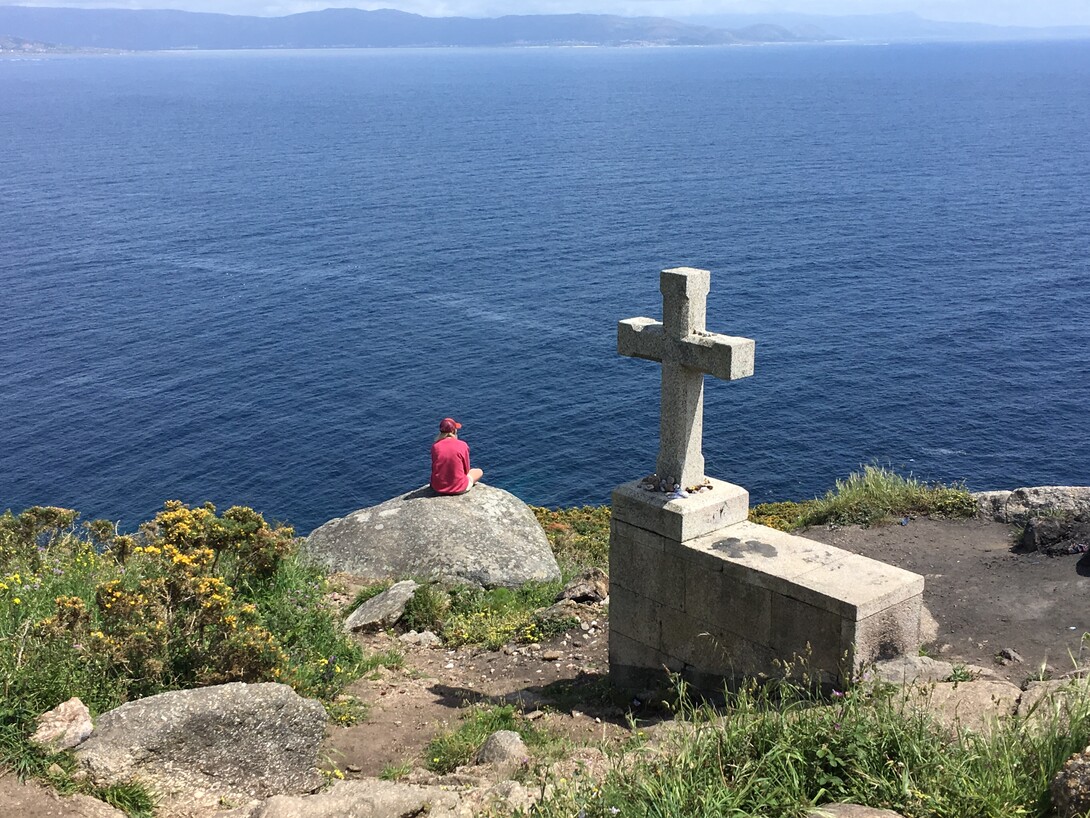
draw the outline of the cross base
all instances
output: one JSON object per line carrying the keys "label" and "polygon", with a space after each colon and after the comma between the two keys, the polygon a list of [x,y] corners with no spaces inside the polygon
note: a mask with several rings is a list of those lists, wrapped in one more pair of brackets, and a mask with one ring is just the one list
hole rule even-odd
{"label": "cross base", "polygon": [[712,487],[711,491],[697,492],[684,499],[670,499],[670,495],[640,488],[641,480],[626,483],[616,488],[612,495],[613,517],[623,519],[643,529],[678,542],[684,542],[748,518],[749,494],[747,490],[739,486],[712,478],[706,479]]}

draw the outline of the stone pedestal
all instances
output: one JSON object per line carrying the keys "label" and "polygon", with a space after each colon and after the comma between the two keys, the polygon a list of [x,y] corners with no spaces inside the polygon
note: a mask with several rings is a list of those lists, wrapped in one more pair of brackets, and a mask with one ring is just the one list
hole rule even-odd
{"label": "stone pedestal", "polygon": [[924,577],[808,539],[747,522],[749,494],[739,486],[712,480],[713,490],[676,501],[627,483],[614,491],[610,549],[610,673],[615,686],[638,689],[665,681],[669,672],[679,672],[700,689],[719,690],[725,680],[784,673],[780,662],[803,658],[810,677],[838,685],[863,664],[918,650]]}

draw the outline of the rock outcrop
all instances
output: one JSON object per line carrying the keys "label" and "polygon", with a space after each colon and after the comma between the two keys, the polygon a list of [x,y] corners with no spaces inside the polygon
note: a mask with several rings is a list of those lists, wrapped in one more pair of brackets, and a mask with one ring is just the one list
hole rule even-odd
{"label": "rock outcrop", "polygon": [[463,582],[485,587],[515,587],[530,581],[553,581],[561,574],[541,527],[527,505],[506,491],[480,484],[461,496],[439,496],[427,486],[327,523],[315,530],[307,539],[305,549],[332,570],[345,572],[370,580],[395,579],[413,577]]}
{"label": "rock outcrop", "polygon": [[1051,556],[1060,556],[1078,553],[1084,553],[1090,550],[1090,515],[1078,517],[1049,515],[1032,517],[1027,521],[1020,543],[1025,550],[1036,551]]}
{"label": "rock outcrop", "polygon": [[1051,782],[1050,790],[1058,818],[1076,818],[1090,813],[1090,745],[1082,751],[1072,756]]}
{"label": "rock outcrop", "polygon": [[224,799],[239,802],[282,794],[308,792],[322,785],[323,779],[317,769],[318,751],[328,717],[320,702],[302,698],[288,686],[274,683],[232,684],[164,693],[128,703],[99,717],[93,735],[76,750],[77,759],[90,773],[93,781],[100,786],[126,782],[135,778],[149,784],[171,807],[172,803],[212,809]]}
{"label": "rock outcrop", "polygon": [[978,516],[1006,523],[1023,524],[1031,517],[1042,512],[1090,517],[1090,486],[1041,486],[1019,488],[1012,491],[990,491],[973,494],[978,503]]}
{"label": "rock outcrop", "polygon": [[374,779],[338,782],[328,791],[309,796],[277,796],[253,808],[235,810],[229,813],[230,818],[369,818],[401,818],[426,815],[430,818],[472,818],[473,813],[457,793],[442,788],[390,782]]}

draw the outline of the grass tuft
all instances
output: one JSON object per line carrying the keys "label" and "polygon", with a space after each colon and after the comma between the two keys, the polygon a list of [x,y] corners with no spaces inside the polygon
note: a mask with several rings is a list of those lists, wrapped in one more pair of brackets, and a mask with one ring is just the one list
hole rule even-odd
{"label": "grass tuft", "polygon": [[750,520],[778,529],[788,531],[814,525],[858,525],[869,526],[904,516],[925,515],[940,518],[968,518],[976,514],[976,504],[966,487],[960,484],[948,485],[923,483],[911,476],[901,476],[889,468],[876,465],[866,465],[846,478],[837,480],[834,488],[821,498],[799,502],[790,501],[760,504],[751,509]]}

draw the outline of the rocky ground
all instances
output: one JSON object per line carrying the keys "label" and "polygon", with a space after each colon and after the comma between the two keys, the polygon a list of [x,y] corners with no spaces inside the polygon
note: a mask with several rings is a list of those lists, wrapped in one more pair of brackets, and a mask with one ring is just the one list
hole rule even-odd
{"label": "rocky ground", "polygon": [[[368,718],[356,727],[332,728],[324,749],[328,762],[350,778],[376,776],[394,767],[420,765],[428,742],[440,731],[455,725],[468,702],[513,702],[542,725],[580,745],[619,742],[628,734],[628,709],[638,718],[662,718],[662,713],[628,701],[620,702],[610,693],[607,674],[608,625],[602,609],[585,608],[583,626],[540,646],[510,646],[501,650],[431,648],[407,644],[384,632],[360,637],[369,651],[397,646],[405,651],[405,667],[395,671],[384,670],[357,682],[351,691],[369,706]],[[814,529],[804,535],[921,573],[926,577],[925,604],[934,620],[928,650],[947,661],[978,665],[1018,685],[1043,673],[1059,676],[1090,659],[1090,642],[1081,638],[1090,628],[1090,554],[1047,557],[1013,549],[1013,527],[994,522],[911,519],[907,523],[868,528]],[[11,775],[0,777],[0,818],[98,818],[86,802],[61,801],[35,784],[19,784]]]}

